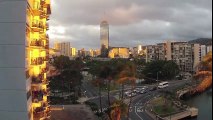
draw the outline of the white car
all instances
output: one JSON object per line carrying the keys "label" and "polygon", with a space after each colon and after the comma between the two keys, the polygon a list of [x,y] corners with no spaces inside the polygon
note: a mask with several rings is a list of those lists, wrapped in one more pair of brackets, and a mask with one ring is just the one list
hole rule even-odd
{"label": "white car", "polygon": [[159,84],[158,87],[160,89],[161,89],[165,88],[169,86],[169,83],[167,82],[163,82]]}
{"label": "white car", "polygon": [[140,93],[141,89],[142,88],[137,88],[133,91],[136,93]]}
{"label": "white car", "polygon": [[137,95],[136,93],[132,92],[133,93],[130,93],[126,96],[130,97],[133,97]]}

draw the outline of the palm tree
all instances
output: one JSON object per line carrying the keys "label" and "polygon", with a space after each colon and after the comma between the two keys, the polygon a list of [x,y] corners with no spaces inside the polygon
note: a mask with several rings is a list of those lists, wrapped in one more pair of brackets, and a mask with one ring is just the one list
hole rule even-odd
{"label": "palm tree", "polygon": [[196,79],[202,79],[201,83],[194,89],[192,90],[192,94],[199,93],[204,91],[210,87],[211,87],[212,83],[212,52],[209,52],[204,58],[202,62],[199,64],[198,68],[199,70],[195,76]]}
{"label": "palm tree", "polygon": [[[124,84],[126,83],[130,83],[131,85],[131,91],[132,93],[135,87],[136,75],[136,68],[134,64],[130,63],[129,64],[125,64],[125,66],[123,70],[123,72],[122,70],[119,76],[118,83],[121,84],[122,84],[122,96],[121,100],[123,103],[124,97],[123,98],[124,94],[123,96],[124,92]],[[131,93],[130,102],[128,108],[128,113],[127,118],[129,118],[129,110],[131,106],[132,102],[132,97],[133,97]]]}
{"label": "palm tree", "polygon": [[110,114],[111,120],[121,120],[121,116],[124,116],[128,114],[128,106],[124,103],[122,102],[124,101],[119,100],[117,101],[115,101],[112,105],[112,107],[111,105],[112,110]]}

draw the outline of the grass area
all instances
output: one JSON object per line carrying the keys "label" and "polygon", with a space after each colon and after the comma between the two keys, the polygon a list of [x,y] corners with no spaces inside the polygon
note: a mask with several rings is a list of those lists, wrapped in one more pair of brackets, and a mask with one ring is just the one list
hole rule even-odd
{"label": "grass area", "polygon": [[169,114],[176,112],[176,110],[170,105],[163,105],[161,106],[156,106],[153,108],[154,112],[161,116]]}
{"label": "grass area", "polygon": [[164,97],[161,97],[157,98],[152,101],[151,102],[152,106],[153,104],[153,112],[154,112],[159,115],[162,116],[163,116],[177,112],[177,110],[175,106],[173,106],[171,101],[164,98]]}

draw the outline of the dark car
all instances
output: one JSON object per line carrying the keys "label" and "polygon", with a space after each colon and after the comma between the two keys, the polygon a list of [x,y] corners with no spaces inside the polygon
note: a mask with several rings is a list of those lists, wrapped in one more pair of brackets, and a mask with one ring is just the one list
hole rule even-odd
{"label": "dark car", "polygon": [[155,86],[151,88],[150,87],[150,91],[154,91],[157,90],[157,87]]}

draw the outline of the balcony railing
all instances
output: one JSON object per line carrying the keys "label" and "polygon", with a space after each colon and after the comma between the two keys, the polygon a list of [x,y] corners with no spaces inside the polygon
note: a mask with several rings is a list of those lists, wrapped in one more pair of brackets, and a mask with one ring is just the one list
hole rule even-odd
{"label": "balcony railing", "polygon": [[41,84],[42,83],[44,79],[44,75],[43,74],[39,74],[37,77],[35,76],[32,77],[32,84]]}
{"label": "balcony railing", "polygon": [[40,17],[43,18],[47,18],[47,13],[44,11],[40,13]]}
{"label": "balcony railing", "polygon": [[43,44],[45,43],[40,40],[34,39],[36,40],[34,40],[30,42],[30,46],[31,46],[44,47],[45,45]]}
{"label": "balcony railing", "polygon": [[35,28],[44,29],[44,25],[43,22],[35,21],[33,22],[32,23],[32,27]]}
{"label": "balcony railing", "polygon": [[32,79],[32,84],[41,84],[42,83],[42,79],[39,77],[37,77],[33,76]]}
{"label": "balcony railing", "polygon": [[45,85],[49,85],[49,81],[47,80],[43,80],[42,83],[43,84]]}
{"label": "balcony railing", "polygon": [[45,62],[44,61],[43,57],[40,57],[36,58],[32,58],[31,61],[31,65],[41,65]]}

